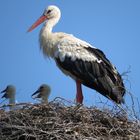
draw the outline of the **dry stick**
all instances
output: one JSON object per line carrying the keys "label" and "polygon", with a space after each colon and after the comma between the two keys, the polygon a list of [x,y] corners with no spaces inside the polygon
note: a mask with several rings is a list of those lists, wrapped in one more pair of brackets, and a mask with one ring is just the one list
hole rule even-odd
{"label": "dry stick", "polygon": [[[135,118],[132,117],[132,114],[131,116],[133,119],[137,119],[138,121],[138,117],[135,111],[135,105],[133,97],[134,99],[134,97],[131,92],[127,90],[127,93],[130,95],[132,103],[132,110],[135,117]],[[129,81],[130,88],[131,90],[131,82],[128,78],[128,73],[132,72],[131,71],[131,66],[129,66],[127,71],[122,73],[121,76],[126,76],[127,77],[126,81],[127,80],[128,83]],[[137,99],[138,104],[139,106],[139,101]],[[127,106],[126,105],[126,107],[127,107]]]}
{"label": "dry stick", "polygon": [[31,103],[18,103],[16,104],[9,104],[1,106],[0,107],[1,108],[3,108],[13,106],[19,106],[24,105],[29,106],[33,106],[33,104]]}
{"label": "dry stick", "polygon": [[63,101],[67,102],[71,104],[75,104],[75,103],[69,100],[67,100],[61,97],[55,97],[55,99],[51,102],[54,102],[58,100],[56,99],[61,99]]}
{"label": "dry stick", "polygon": [[132,102],[132,110],[134,115],[136,119],[138,119],[135,111],[135,105],[134,100],[134,96],[128,91],[129,94],[131,98]]}
{"label": "dry stick", "polygon": [[[133,95],[128,91],[126,92],[130,94],[128,95],[132,95],[129,97],[131,97],[132,103],[132,110],[134,114],[135,118],[131,115],[133,114],[130,114],[124,109],[123,108],[120,104],[117,104],[117,103],[113,101],[115,105],[121,109],[123,111],[129,116],[131,116],[135,121],[135,119],[138,120],[137,115],[136,117],[134,106],[135,108],[134,104]],[[109,97],[108,98],[111,100]]]}
{"label": "dry stick", "polygon": [[[93,108],[82,108],[75,113],[75,115],[73,115],[73,110],[75,109],[74,107],[70,107],[60,106],[60,110],[59,111],[59,106],[57,107],[55,103],[54,104],[50,104],[47,106],[41,105],[35,106],[35,110],[34,109],[34,106],[32,106],[27,110],[22,110],[21,109],[21,113],[25,115],[23,118],[18,115],[20,111],[15,111],[15,117],[17,113],[19,120],[21,117],[21,122],[22,120],[25,128],[26,128],[26,125],[24,122],[25,118],[29,118],[30,120],[30,126],[27,125],[27,127],[32,128],[33,127],[32,132],[30,133],[34,134],[35,133],[36,138],[37,136],[42,137],[42,140],[45,135],[48,139],[54,137],[56,137],[54,139],[60,138],[61,137],[66,139],[67,140],[71,139],[75,137],[75,139],[84,139],[89,138],[88,135],[91,137],[100,138],[107,137],[109,136],[114,138],[114,136],[119,137],[118,135],[120,135],[119,128],[121,132],[121,128],[125,134],[126,131],[130,136],[131,134],[138,133],[137,128],[138,130],[137,124],[127,124],[127,129],[122,126],[124,126],[117,117],[113,118],[111,113],[104,111],[96,110]],[[48,127],[46,133],[41,134],[41,132],[36,130],[44,130],[44,127],[46,127],[46,122],[49,123],[48,121],[52,120],[55,123],[50,126],[48,123]],[[52,116],[49,116],[48,117],[44,115],[44,112],[40,112],[39,111],[44,111],[42,110],[47,110],[48,115],[51,110],[53,114],[53,119]],[[34,111],[38,113],[38,111],[41,117],[34,116]],[[36,120],[37,122],[38,128],[35,128],[34,123]],[[25,134],[28,133],[27,129],[22,128],[20,128],[24,130]],[[73,131],[69,134],[65,131],[68,130]],[[112,128],[112,130],[111,134],[108,133],[111,128]],[[13,120],[14,114],[12,114],[11,119],[12,120]],[[103,118],[105,118],[105,122],[103,122],[102,124]],[[13,121],[17,124],[18,122]],[[132,133],[130,134],[129,131],[131,132],[132,130]],[[78,117],[80,117],[79,120],[78,119],[77,121]],[[18,131],[21,129],[16,129]],[[112,122],[115,121],[115,124]],[[125,138],[125,135],[121,136],[123,137],[124,136]],[[135,128],[136,130],[134,130],[134,126]],[[50,137],[49,135],[50,132]]]}
{"label": "dry stick", "polygon": [[47,134],[47,132],[36,128],[26,126],[22,126],[12,125],[8,125],[4,126],[4,128],[13,129],[14,128],[20,130],[29,130],[34,131],[32,130],[36,131],[39,131],[41,133]]}
{"label": "dry stick", "polygon": [[76,105],[76,106],[73,112],[74,113],[82,106],[84,105],[82,104],[77,104],[71,101],[65,99],[61,97],[57,97],[51,102],[54,102],[58,100],[56,99],[61,99],[61,100],[69,103],[72,104]]}

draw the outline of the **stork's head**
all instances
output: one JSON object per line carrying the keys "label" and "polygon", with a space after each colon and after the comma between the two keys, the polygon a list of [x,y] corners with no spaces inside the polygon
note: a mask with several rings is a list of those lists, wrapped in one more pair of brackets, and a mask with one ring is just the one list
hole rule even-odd
{"label": "stork's head", "polygon": [[58,18],[59,17],[60,19],[61,14],[60,10],[57,6],[51,5],[52,6],[48,6],[48,8],[46,8],[43,14],[43,15],[47,17],[47,19]]}
{"label": "stork's head", "polygon": [[49,6],[47,7],[49,8],[46,8],[42,16],[28,29],[28,32],[32,31],[32,30],[42,23],[47,20],[52,21],[54,22],[51,24],[55,24],[53,26],[58,22],[61,16],[61,14],[60,10],[57,6],[51,5]]}
{"label": "stork's head", "polygon": [[1,97],[4,98],[8,98],[6,99],[11,98],[13,98],[15,95],[16,90],[14,86],[13,85],[9,85],[6,87],[7,88],[0,92],[2,93],[6,93]]}
{"label": "stork's head", "polygon": [[[32,97],[35,96],[35,95],[37,96],[33,98],[40,98],[47,97],[48,98],[50,94],[51,90],[51,89],[48,85],[44,84],[42,84],[38,89],[38,90],[33,93],[32,96]],[[37,94],[38,95],[36,95],[36,94]]]}

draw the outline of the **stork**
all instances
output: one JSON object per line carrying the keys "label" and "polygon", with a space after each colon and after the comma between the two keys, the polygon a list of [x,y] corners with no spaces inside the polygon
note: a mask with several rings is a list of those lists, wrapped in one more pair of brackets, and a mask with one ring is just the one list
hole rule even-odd
{"label": "stork", "polygon": [[[48,103],[48,97],[49,97],[51,91],[51,88],[48,85],[45,84],[42,84],[38,89],[38,90],[33,93],[31,96],[35,98],[41,98],[41,101],[42,103]],[[36,94],[37,94],[37,95]],[[36,96],[35,95],[36,95]],[[34,97],[35,96],[35,97]]]}
{"label": "stork", "polygon": [[2,91],[0,92],[2,93],[6,93],[0,98],[4,98],[9,99],[10,110],[12,110],[14,105],[15,105],[15,97],[16,89],[13,85],[9,85]]}
{"label": "stork", "polygon": [[43,14],[28,30],[28,32],[32,31],[35,28],[42,23],[45,22],[45,23],[40,32],[39,40],[40,42],[40,47],[42,50],[44,55],[48,57],[50,57],[54,59],[57,65],[63,73],[69,76],[76,81],[76,102],[82,104],[83,100],[83,96],[81,84],[82,84],[92,89],[94,89],[109,99],[117,103],[118,104],[124,103],[124,101],[123,97],[125,93],[125,87],[122,79],[121,76],[114,66],[106,57],[104,53],[100,50],[92,46],[88,43],[73,36],[73,35],[60,32],[56,33],[52,32],[53,27],[57,24],[61,16],[61,14],[60,9],[56,6],[52,5],[47,8],[46,8]]}

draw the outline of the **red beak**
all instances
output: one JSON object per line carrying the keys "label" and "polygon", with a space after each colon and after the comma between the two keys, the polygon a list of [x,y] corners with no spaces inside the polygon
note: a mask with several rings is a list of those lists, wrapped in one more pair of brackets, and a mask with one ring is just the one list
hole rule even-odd
{"label": "red beak", "polygon": [[42,16],[29,28],[27,32],[30,32],[31,31],[39,25],[44,22],[47,18],[47,16],[43,15]]}

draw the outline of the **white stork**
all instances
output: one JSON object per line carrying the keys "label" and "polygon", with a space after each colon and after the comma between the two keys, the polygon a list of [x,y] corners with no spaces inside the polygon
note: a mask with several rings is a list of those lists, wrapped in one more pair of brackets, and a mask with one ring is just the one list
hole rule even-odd
{"label": "white stork", "polygon": [[0,92],[2,93],[6,93],[0,98],[4,98],[9,99],[10,110],[12,110],[14,105],[15,105],[15,97],[16,89],[13,85],[9,85],[6,87],[7,88]]}
{"label": "white stork", "polygon": [[124,101],[123,97],[125,93],[125,89],[122,78],[116,69],[106,57],[104,53],[100,50],[94,47],[93,47],[88,43],[77,38],[72,35],[60,32],[56,33],[53,33],[52,30],[59,20],[61,16],[61,13],[59,8],[55,6],[51,5],[46,9],[41,17],[29,28],[28,32],[32,31],[32,30],[43,22],[46,21],[40,32],[40,38],[39,36],[40,46],[44,55],[53,58],[58,66],[64,74],[68,75],[76,81],[77,92],[76,95],[76,102],[78,103],[82,103],[83,101],[83,97],[81,85],[82,84],[92,89],[94,89],[109,99],[119,104],[124,102]]}
{"label": "white stork", "polygon": [[[48,98],[51,92],[51,88],[47,85],[46,84],[43,84],[38,88],[37,91],[35,91],[31,96],[35,98],[40,98],[42,103],[48,103]],[[36,94],[37,94],[37,95]],[[36,96],[35,96],[36,95]]]}

